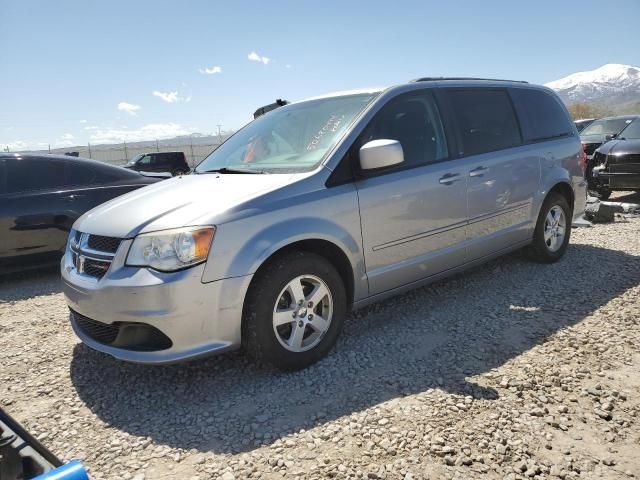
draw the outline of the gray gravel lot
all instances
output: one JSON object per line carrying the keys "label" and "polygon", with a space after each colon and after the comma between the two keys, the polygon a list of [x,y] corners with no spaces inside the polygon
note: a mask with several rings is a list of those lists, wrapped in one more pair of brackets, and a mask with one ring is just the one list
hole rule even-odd
{"label": "gray gravel lot", "polygon": [[[348,320],[338,346],[327,359],[302,372],[283,373],[253,364],[238,353],[179,365],[154,367],[126,364],[84,347],[72,334],[56,271],[33,273],[0,282],[0,403],[62,459],[82,458],[95,479],[372,478],[400,479],[445,478],[632,478],[640,473],[640,218],[628,218],[621,221],[572,231],[572,243],[564,260],[552,265],[533,264],[514,254],[452,278],[359,311]],[[639,201],[637,196],[624,196],[624,201]]]}

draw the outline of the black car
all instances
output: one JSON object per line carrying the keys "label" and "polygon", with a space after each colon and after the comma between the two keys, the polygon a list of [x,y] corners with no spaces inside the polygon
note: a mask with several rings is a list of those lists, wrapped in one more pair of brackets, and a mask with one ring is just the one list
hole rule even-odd
{"label": "black car", "polygon": [[59,261],[66,245],[68,232],[77,218],[90,209],[113,198],[159,180],[146,177],[138,173],[92,160],[67,156],[23,154],[0,154],[0,274],[35,266],[41,266]]}
{"label": "black car", "polygon": [[184,152],[154,152],[152,153],[143,153],[136,156],[129,161],[125,166],[125,168],[143,172],[170,172],[173,176],[182,175],[188,173],[190,169]]}
{"label": "black car", "polygon": [[579,119],[574,121],[574,123],[579,133],[596,120],[595,118],[589,118],[587,119]]}
{"label": "black car", "polygon": [[591,159],[596,149],[606,142],[614,138],[631,123],[639,119],[639,115],[629,115],[627,116],[607,117],[593,121],[590,125],[580,132],[580,138],[587,156],[587,159]]}
{"label": "black car", "polygon": [[617,135],[616,139],[606,143],[596,150],[591,162],[593,166],[589,169],[587,178],[589,186],[589,190],[601,199],[607,199],[614,190],[631,190],[640,191],[640,120],[631,122],[631,123]]}

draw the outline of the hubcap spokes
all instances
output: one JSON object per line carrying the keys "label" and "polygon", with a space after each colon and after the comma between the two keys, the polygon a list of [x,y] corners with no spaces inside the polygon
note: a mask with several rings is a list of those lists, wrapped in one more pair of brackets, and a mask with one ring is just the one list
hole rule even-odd
{"label": "hubcap spokes", "polygon": [[544,240],[547,247],[552,253],[560,249],[564,241],[566,230],[566,219],[563,210],[558,206],[554,206],[549,211],[545,219],[544,230]]}
{"label": "hubcap spokes", "polygon": [[333,304],[331,294],[325,282],[319,278],[311,275],[303,275],[293,279],[283,288],[276,302],[273,312],[273,326],[276,337],[282,346],[291,352],[303,352],[316,346],[320,341],[330,326],[333,310]]}

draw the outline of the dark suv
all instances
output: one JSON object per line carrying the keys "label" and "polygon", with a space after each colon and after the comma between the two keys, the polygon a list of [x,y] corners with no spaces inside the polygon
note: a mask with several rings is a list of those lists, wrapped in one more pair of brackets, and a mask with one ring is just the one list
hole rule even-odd
{"label": "dark suv", "polygon": [[140,154],[130,160],[125,166],[125,168],[145,172],[169,172],[174,176],[188,173],[190,169],[185,156],[184,152],[154,152]]}

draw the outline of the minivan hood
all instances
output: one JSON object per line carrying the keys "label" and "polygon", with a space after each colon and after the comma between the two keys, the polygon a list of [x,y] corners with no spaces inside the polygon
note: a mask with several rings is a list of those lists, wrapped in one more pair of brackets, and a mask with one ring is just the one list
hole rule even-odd
{"label": "minivan hood", "polygon": [[175,177],[134,191],[109,201],[87,212],[76,221],[73,228],[79,231],[94,234],[122,238],[133,238],[136,234],[211,222],[215,217],[247,201],[283,186],[305,176],[301,174],[218,174],[210,173]]}

